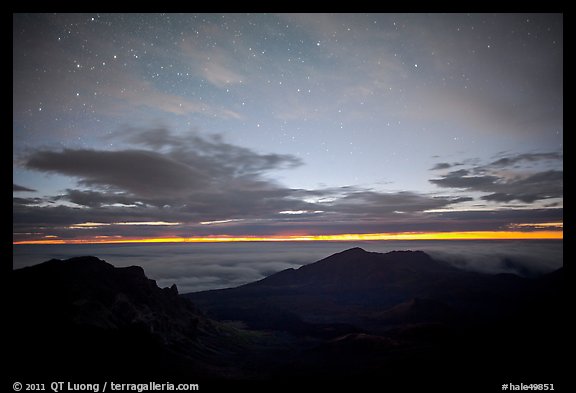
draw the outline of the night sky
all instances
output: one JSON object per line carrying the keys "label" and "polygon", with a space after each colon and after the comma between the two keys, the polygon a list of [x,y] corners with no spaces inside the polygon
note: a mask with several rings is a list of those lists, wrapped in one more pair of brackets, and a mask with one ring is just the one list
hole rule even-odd
{"label": "night sky", "polygon": [[558,14],[13,14],[13,241],[102,241],[145,238],[268,237],[419,232],[502,231],[558,231],[561,237],[563,196],[563,16]]}

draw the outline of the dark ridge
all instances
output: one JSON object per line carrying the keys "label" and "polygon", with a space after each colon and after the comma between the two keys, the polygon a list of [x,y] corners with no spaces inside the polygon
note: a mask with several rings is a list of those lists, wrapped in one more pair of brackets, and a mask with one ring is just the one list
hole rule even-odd
{"label": "dark ridge", "polygon": [[[433,258],[421,251],[395,251],[383,254],[352,248],[296,269],[287,269],[256,282],[235,288],[186,294],[215,319],[240,321],[250,328],[287,333],[302,340],[304,348],[296,356],[291,366],[277,375],[312,376],[322,381],[377,380],[385,378],[390,387],[408,387],[416,374],[429,384],[441,383],[447,369],[452,379],[465,383],[474,380],[481,391],[487,391],[513,378],[520,379],[524,374],[560,382],[561,360],[556,355],[563,344],[557,330],[565,313],[562,299],[563,269],[535,279],[524,278],[514,274],[491,275],[465,271]],[[482,370],[483,381],[478,380],[478,370]]]}
{"label": "dark ridge", "polygon": [[344,255],[349,254],[347,255],[354,254],[367,254],[368,252],[362,248],[360,247],[354,247],[343,251],[339,253],[333,254],[336,255]]}
{"label": "dark ridge", "polygon": [[432,282],[438,281],[435,277],[440,273],[450,275],[465,275],[468,274],[447,264],[434,260],[427,254],[421,251],[393,251],[385,254],[373,252],[368,252],[360,248],[353,248],[342,252],[334,254],[317,262],[302,266],[297,269],[287,269],[255,282],[244,285],[235,289],[208,291],[212,293],[238,293],[239,288],[246,291],[255,293],[264,288],[275,291],[284,290],[306,292],[356,290],[354,291],[380,289],[388,285],[407,285],[428,279]]}
{"label": "dark ridge", "polygon": [[[234,353],[242,350],[234,331],[225,329],[204,316],[188,299],[179,296],[176,286],[160,289],[155,281],[147,278],[140,266],[117,268],[95,257],[79,257],[66,260],[54,259],[38,265],[12,271],[12,293],[14,297],[11,322],[11,339],[17,349],[11,359],[13,368],[49,375],[62,372],[86,374],[101,373],[112,375],[131,369],[153,374],[169,372],[173,374],[184,372],[203,377],[221,373],[225,368],[230,376],[239,371],[233,364]],[[51,361],[58,354],[58,362]]]}
{"label": "dark ridge", "polygon": [[[460,390],[490,391],[504,383],[529,380],[547,381],[555,384],[555,390],[561,391],[563,360],[557,356],[565,345],[564,269],[533,279],[510,274],[488,275],[459,270],[420,251],[398,251],[382,254],[353,248],[296,269],[288,269],[256,282],[236,288],[179,295],[176,286],[161,289],[137,266],[117,268],[95,257],[83,257],[52,261],[11,272],[12,309],[8,319],[10,346],[8,372],[16,380],[25,380],[27,375],[65,380],[74,376],[114,378],[118,376],[155,377],[184,376],[186,381],[269,382],[292,381],[293,391],[320,381],[327,388],[369,390],[384,380],[389,391],[424,391],[423,387],[443,387],[449,381]],[[279,386],[261,385],[222,385],[222,391],[240,386],[255,391],[271,391]]]}

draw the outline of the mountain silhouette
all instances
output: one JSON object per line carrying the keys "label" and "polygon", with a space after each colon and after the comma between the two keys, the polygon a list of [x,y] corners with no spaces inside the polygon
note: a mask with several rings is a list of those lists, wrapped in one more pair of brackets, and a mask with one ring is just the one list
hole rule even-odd
{"label": "mountain silhouette", "polygon": [[414,285],[421,285],[421,281],[428,278],[432,275],[446,275],[462,273],[461,271],[446,264],[439,263],[422,251],[395,251],[384,254],[366,251],[360,248],[354,248],[335,254],[312,264],[305,265],[298,269],[288,269],[268,277],[255,283],[246,285],[245,287],[261,287],[272,286],[278,288],[282,287],[300,291],[336,291],[369,290],[377,289],[390,285],[406,287]]}
{"label": "mountain silhouette", "polygon": [[[210,316],[218,320],[240,320],[250,328],[287,332],[309,344],[292,363],[290,372],[297,376],[314,375],[318,378],[331,379],[378,378],[383,375],[401,384],[417,374],[433,380],[449,369],[453,379],[474,379],[474,374],[481,369],[494,378],[482,388],[509,375],[542,375],[558,377],[559,360],[556,354],[562,344],[555,335],[564,312],[562,295],[563,269],[533,280],[511,274],[490,275],[461,270],[420,251],[368,252],[360,248],[353,248],[296,269],[287,269],[255,282],[234,288],[185,294]],[[539,362],[540,357],[548,359],[546,365]],[[535,309],[542,317],[534,318]]]}
{"label": "mountain silhouette", "polygon": [[[117,268],[93,256],[51,261],[11,272],[11,308],[8,333],[11,342],[8,371],[15,377],[28,375],[65,378],[73,376],[186,376],[186,382],[209,381],[282,381],[282,387],[298,389],[321,380],[324,387],[348,390],[368,390],[378,381],[392,391],[412,391],[429,387],[442,387],[443,391],[490,391],[499,389],[501,384],[535,380],[554,384],[560,391],[563,361],[558,355],[564,346],[565,328],[564,269],[538,277],[524,278],[511,274],[490,275],[463,271],[420,251],[396,251],[383,254],[353,248],[296,269],[288,269],[240,287],[179,295],[176,286],[161,289],[137,266]],[[262,385],[226,385],[267,391],[278,386]]]}
{"label": "mountain silhouette", "polygon": [[[446,322],[463,322],[471,318],[481,318],[496,317],[502,307],[515,302],[517,294],[526,286],[526,281],[514,275],[501,275],[497,276],[468,272],[432,258],[422,251],[396,251],[385,253],[368,252],[360,248],[354,248],[330,256],[317,262],[294,269],[285,270],[258,281],[234,288],[200,292],[185,295],[217,319],[242,319],[254,328],[270,328],[276,319],[289,330],[300,329],[297,321],[312,323],[346,323],[360,329],[380,332],[389,328],[395,321],[404,325],[407,321]],[[491,307],[493,302],[499,303],[498,309]],[[289,318],[293,324],[285,323]],[[475,302],[481,296],[482,302]]]}
{"label": "mountain silhouette", "polygon": [[169,288],[159,288],[155,281],[147,278],[142,268],[137,266],[117,268],[95,257],[79,257],[66,260],[52,260],[38,265],[12,271],[12,293],[14,297],[11,334],[16,349],[11,362],[14,369],[29,370],[49,375],[65,372],[74,374],[115,373],[124,374],[128,369],[151,374],[169,372],[176,375],[180,371],[203,377],[236,373],[233,363],[234,354],[241,350],[234,331],[206,318],[190,301],[180,296],[175,285]]}

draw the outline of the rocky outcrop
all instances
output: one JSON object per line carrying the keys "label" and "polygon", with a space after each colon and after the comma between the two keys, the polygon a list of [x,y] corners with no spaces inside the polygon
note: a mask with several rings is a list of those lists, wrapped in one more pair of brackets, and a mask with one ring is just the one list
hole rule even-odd
{"label": "rocky outcrop", "polygon": [[[234,374],[234,356],[242,350],[235,331],[207,318],[187,299],[180,296],[175,285],[169,288],[159,288],[155,281],[147,278],[142,268],[137,266],[118,268],[95,257],[79,257],[66,260],[53,260],[34,266],[13,271],[11,279],[13,299],[12,322],[12,338],[20,349],[14,352],[14,361],[27,368],[34,367],[49,373],[58,370],[88,371],[96,367],[100,370],[115,370],[136,369],[159,372],[168,370],[172,373],[185,372],[202,376]],[[58,353],[61,364],[55,364],[49,359]]]}

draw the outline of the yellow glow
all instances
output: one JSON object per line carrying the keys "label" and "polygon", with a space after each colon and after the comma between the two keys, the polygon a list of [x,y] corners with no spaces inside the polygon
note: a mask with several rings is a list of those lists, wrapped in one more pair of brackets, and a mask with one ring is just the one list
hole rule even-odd
{"label": "yellow glow", "polygon": [[254,237],[233,237],[223,236],[191,237],[187,238],[179,237],[153,238],[108,238],[72,239],[68,240],[58,239],[31,240],[17,241],[13,242],[14,245],[25,244],[102,244],[125,243],[208,243],[228,242],[299,241],[359,241],[382,240],[498,240],[521,239],[563,239],[563,231],[533,231],[529,232],[515,231],[470,231],[466,232],[413,232],[391,233],[353,234],[323,235],[297,235]]}
{"label": "yellow glow", "polygon": [[545,223],[530,223],[512,224],[508,226],[511,228],[536,228],[540,229],[559,228],[563,228],[563,222],[549,222]]}

